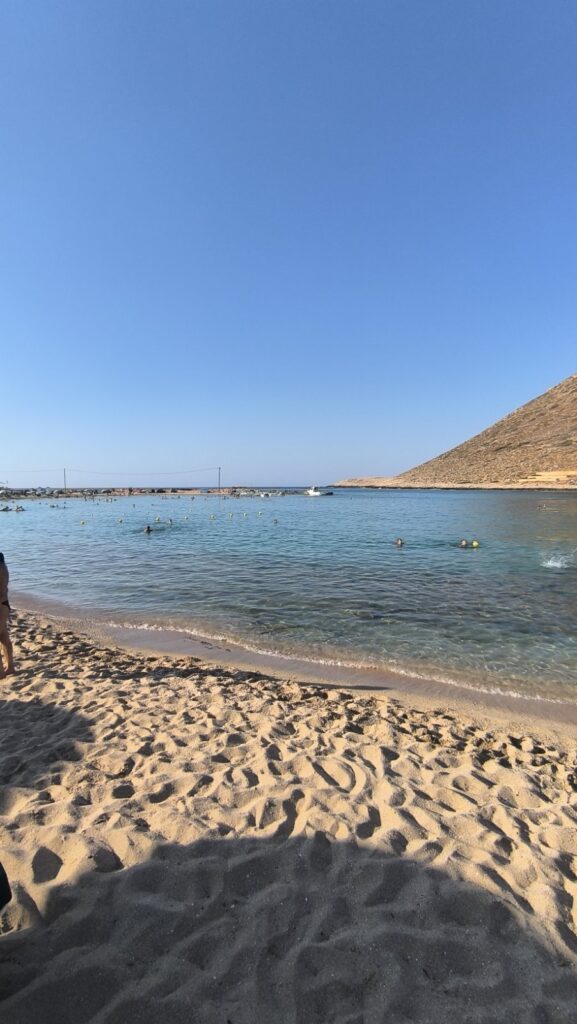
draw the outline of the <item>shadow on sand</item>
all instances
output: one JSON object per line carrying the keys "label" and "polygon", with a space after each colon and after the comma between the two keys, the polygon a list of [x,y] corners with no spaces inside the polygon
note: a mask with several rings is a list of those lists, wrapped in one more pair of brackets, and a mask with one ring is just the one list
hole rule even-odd
{"label": "shadow on sand", "polygon": [[[0,720],[2,724],[2,745],[0,751],[0,814],[5,814],[11,810],[14,792],[10,785],[17,776],[19,786],[42,786],[44,776],[56,762],[79,760],[82,755],[77,745],[79,741],[88,742],[93,736],[88,722],[74,711],[68,711],[55,704],[47,704],[38,700],[25,702],[0,700]],[[0,860],[0,910],[8,903],[12,896],[10,881]]]}
{"label": "shadow on sand", "polygon": [[[498,897],[458,878],[454,864],[450,870],[433,865],[440,848],[431,841],[419,860],[361,845],[334,841],[320,832],[305,838],[292,837],[297,790],[285,806],[286,817],[273,838],[238,838],[226,829],[189,845],[162,844],[148,860],[131,867],[88,872],[72,885],[53,884],[41,923],[24,931],[8,933],[0,939],[0,1019],[8,1024],[173,1024],[377,1024],[574,1024],[577,1013],[577,973],[572,959],[539,933],[539,921],[511,891]],[[17,773],[19,786],[39,786],[60,761],[81,757],[77,744],[92,739],[89,721],[54,705],[13,701],[0,707],[5,741],[0,758],[2,809],[10,805],[10,780]]]}
{"label": "shadow on sand", "polygon": [[74,710],[68,710],[56,704],[43,702],[37,699],[22,701],[15,699],[10,701],[0,700],[1,743],[0,754],[0,813],[5,813],[10,799],[10,787],[17,781],[18,786],[42,786],[43,777],[51,771],[57,762],[81,760],[82,751],[78,744],[92,741],[93,735],[90,723],[85,717]]}
{"label": "shadow on sand", "polygon": [[185,847],[161,845],[149,861],[113,874],[87,874],[73,887],[57,887],[49,900],[44,926],[1,939],[0,990],[2,1019],[13,1024],[165,1024],[244,1024],[271,1021],[319,1024],[326,1022],[425,1022],[565,1024],[576,1021],[577,977],[571,964],[548,946],[512,906],[428,864],[330,841],[321,833],[310,839],[243,840],[207,839]]}

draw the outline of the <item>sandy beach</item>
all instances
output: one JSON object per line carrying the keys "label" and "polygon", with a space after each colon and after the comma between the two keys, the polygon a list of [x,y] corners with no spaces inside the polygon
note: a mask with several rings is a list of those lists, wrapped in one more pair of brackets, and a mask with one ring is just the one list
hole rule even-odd
{"label": "sandy beach", "polygon": [[472,717],[468,707],[397,692],[362,693],[210,665],[193,658],[160,656],[104,646],[35,615],[16,614],[12,625],[18,673],[2,682],[0,729],[0,854],[14,893],[0,917],[0,1020],[16,1024],[185,1024],[436,1022],[556,1024],[575,1021],[577,1012],[577,942],[574,898],[577,894],[577,747],[574,727],[489,712]]}

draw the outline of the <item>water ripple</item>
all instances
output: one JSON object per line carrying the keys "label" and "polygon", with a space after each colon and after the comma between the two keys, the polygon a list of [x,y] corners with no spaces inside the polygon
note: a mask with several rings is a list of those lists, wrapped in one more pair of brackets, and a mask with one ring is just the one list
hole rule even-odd
{"label": "water ripple", "polygon": [[[360,665],[383,666],[487,688],[511,690],[552,698],[574,696],[577,679],[577,494],[555,495],[555,516],[544,516],[538,508],[543,496],[535,493],[477,492],[398,492],[341,492],[326,501],[312,501],[300,496],[261,500],[129,498],[111,502],[68,501],[66,508],[52,509],[47,502],[26,502],[26,514],[1,516],[1,543],[11,570],[13,587],[43,599],[64,602],[86,614],[107,614],[120,621],[191,630],[288,655]],[[459,549],[460,537],[479,537],[480,549]],[[406,546],[397,549],[392,541],[401,533]],[[150,536],[142,533],[147,522],[154,528]]]}

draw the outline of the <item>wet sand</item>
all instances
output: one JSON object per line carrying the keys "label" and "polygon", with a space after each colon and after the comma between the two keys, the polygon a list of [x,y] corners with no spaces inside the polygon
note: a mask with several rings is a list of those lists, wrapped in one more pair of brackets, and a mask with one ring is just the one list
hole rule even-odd
{"label": "wet sand", "polygon": [[109,1024],[331,1022],[574,1022],[577,1002],[577,944],[574,900],[577,893],[577,745],[574,725],[496,707],[480,708],[452,696],[387,689],[352,689],[342,683],[310,685],[292,667],[284,679],[248,666],[206,664],[210,658],[133,651],[85,636],[37,615],[17,614],[13,628],[18,673],[2,682],[0,729],[0,850],[15,896],[0,916],[0,1019],[16,1024]]}
{"label": "wet sand", "polygon": [[401,697],[409,696],[413,703],[436,701],[457,708],[469,715],[520,720],[539,720],[547,724],[560,725],[565,730],[573,726],[577,737],[577,702],[488,689],[485,682],[478,679],[467,685],[386,669],[363,667],[316,661],[299,657],[259,651],[233,642],[169,627],[144,627],[140,624],[113,625],[104,613],[92,610],[89,616],[72,617],[70,606],[54,600],[47,601],[29,594],[16,594],[17,607],[24,612],[30,612],[62,629],[87,637],[101,646],[118,646],[125,650],[170,657],[187,657],[234,670],[239,669],[286,679],[355,691],[386,691]]}

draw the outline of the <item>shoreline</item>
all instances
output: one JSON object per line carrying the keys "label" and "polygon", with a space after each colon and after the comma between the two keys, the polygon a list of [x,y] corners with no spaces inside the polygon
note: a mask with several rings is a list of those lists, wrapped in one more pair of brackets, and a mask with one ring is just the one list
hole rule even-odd
{"label": "shoreline", "polygon": [[476,687],[383,669],[324,663],[288,655],[262,652],[231,642],[167,627],[144,628],[140,625],[115,625],[106,620],[75,615],[69,606],[15,593],[16,610],[50,622],[81,637],[87,637],[101,647],[111,646],[135,654],[147,654],[176,660],[188,657],[193,661],[230,671],[238,670],[259,673],[279,680],[346,690],[352,693],[386,693],[424,706],[439,702],[458,712],[466,712],[479,719],[489,720],[493,716],[539,727],[556,727],[577,737],[577,702],[489,691]]}

